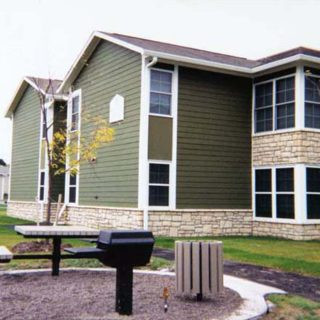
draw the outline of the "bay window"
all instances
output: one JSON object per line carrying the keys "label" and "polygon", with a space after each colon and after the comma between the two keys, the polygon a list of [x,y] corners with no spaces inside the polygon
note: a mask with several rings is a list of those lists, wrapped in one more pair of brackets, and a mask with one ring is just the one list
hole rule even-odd
{"label": "bay window", "polygon": [[260,84],[255,84],[254,111],[254,127],[256,133],[291,128],[295,126],[295,76],[287,76],[278,79],[274,79]]}

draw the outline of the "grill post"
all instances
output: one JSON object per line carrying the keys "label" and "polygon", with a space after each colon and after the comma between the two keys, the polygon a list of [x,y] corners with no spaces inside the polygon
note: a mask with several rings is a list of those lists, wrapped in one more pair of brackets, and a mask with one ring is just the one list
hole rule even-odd
{"label": "grill post", "polygon": [[133,276],[133,266],[117,266],[116,277],[116,311],[121,315],[132,315],[132,298]]}
{"label": "grill post", "polygon": [[61,238],[59,237],[54,237],[53,240],[53,244],[52,263],[52,276],[58,276],[59,274],[59,268],[61,257]]}

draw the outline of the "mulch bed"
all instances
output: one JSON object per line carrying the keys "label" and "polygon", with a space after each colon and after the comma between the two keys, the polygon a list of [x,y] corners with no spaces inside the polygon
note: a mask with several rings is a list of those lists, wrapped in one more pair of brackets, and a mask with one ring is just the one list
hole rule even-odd
{"label": "mulch bed", "polygon": [[[17,244],[12,248],[12,252],[14,253],[18,253],[43,252],[52,252],[52,241],[48,241],[42,240],[41,241],[37,241],[21,242]],[[72,247],[72,245],[67,243],[63,243],[61,246],[63,252],[64,247],[65,248]]]}
{"label": "mulch bed", "polygon": [[[320,278],[300,275],[295,273],[281,271],[265,267],[224,260],[224,273],[230,275],[246,279],[270,286],[272,286],[286,291],[291,294],[300,295],[316,301],[320,301]],[[172,261],[174,260],[174,251],[169,249],[154,248],[153,255],[159,257]]]}
{"label": "mulch bed", "polygon": [[[140,274],[134,274],[133,309],[133,316],[120,316],[114,312],[115,298],[115,272],[75,271],[63,271],[59,277],[52,277],[48,272],[38,273],[0,275],[0,318],[13,320],[24,319],[51,320],[100,319],[115,320],[119,319],[136,320],[182,320],[226,319],[227,315],[238,309],[242,302],[240,296],[232,290],[225,288],[223,293],[218,297],[207,299],[201,302],[196,302],[194,298],[181,298],[175,296],[174,277]],[[164,314],[163,307],[164,303],[161,297],[165,285],[169,288],[170,295],[168,312]]]}

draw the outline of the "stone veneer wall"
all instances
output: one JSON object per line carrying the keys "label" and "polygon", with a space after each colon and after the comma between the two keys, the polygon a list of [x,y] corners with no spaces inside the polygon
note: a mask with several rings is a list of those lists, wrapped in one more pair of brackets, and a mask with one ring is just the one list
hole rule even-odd
{"label": "stone veneer wall", "polygon": [[[287,238],[297,240],[303,240],[320,239],[320,224],[295,225],[297,224],[252,221],[252,210],[178,210],[174,211],[149,211],[149,228],[155,235],[172,236],[204,236],[243,235],[270,236]],[[81,225],[101,229],[117,228],[122,229],[139,229],[143,228],[143,212],[136,209],[129,209],[98,207],[69,206],[64,215],[64,221],[74,225]],[[18,202],[10,201],[8,204],[8,215],[14,217],[20,218],[28,220],[37,221],[40,207],[39,204],[30,202]],[[53,213],[55,212],[56,204],[53,204]]]}
{"label": "stone veneer wall", "polygon": [[115,208],[101,207],[79,206],[68,206],[67,209],[66,218],[66,222],[75,225],[82,225],[93,228],[104,229],[143,229],[143,211],[135,209]]}
{"label": "stone veneer wall", "polygon": [[320,224],[307,224],[301,225],[284,223],[274,222],[267,222],[253,221],[253,236],[269,236],[278,237],[296,240],[309,240],[320,239]]}
{"label": "stone veneer wall", "polygon": [[218,210],[187,210],[165,211],[149,211],[149,228],[155,235],[172,236],[176,237],[183,236],[187,237],[196,236],[209,236],[213,235],[217,236],[228,235],[252,235],[252,210],[226,210],[220,209]]}
{"label": "stone veneer wall", "polygon": [[[8,202],[7,212],[8,216],[14,217],[27,220],[34,221],[38,221],[40,219],[41,215],[41,207],[39,203],[33,202],[11,201]],[[54,221],[57,206],[55,202],[52,205],[52,211],[51,220]],[[46,209],[46,205],[44,205],[44,215],[45,217]]]}
{"label": "stone veneer wall", "polygon": [[252,140],[252,156],[253,166],[265,165],[282,164],[305,163],[320,163],[320,132],[311,132],[301,130],[303,131],[296,131],[280,133],[276,133],[254,136]]}

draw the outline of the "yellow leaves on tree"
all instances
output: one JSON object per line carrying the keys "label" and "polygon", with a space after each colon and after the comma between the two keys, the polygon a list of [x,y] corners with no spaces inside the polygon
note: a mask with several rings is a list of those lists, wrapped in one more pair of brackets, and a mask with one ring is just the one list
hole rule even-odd
{"label": "yellow leaves on tree", "polygon": [[80,163],[85,162],[89,162],[97,157],[97,153],[99,148],[113,140],[114,134],[114,129],[109,127],[107,121],[101,117],[94,117],[89,119],[88,116],[82,119],[83,122],[88,122],[90,130],[86,128],[86,132],[65,130],[61,129],[53,133],[52,141],[50,146],[52,161],[51,167],[56,175],[62,174],[69,170],[72,176],[78,173]]}

